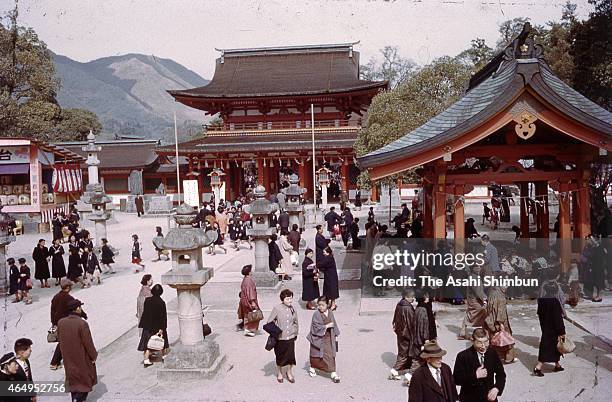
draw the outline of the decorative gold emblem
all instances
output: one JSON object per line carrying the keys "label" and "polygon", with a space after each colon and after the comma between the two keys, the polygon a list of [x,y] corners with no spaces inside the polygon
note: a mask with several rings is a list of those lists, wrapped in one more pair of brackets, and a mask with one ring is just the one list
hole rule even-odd
{"label": "decorative gold emblem", "polygon": [[525,140],[526,140],[533,136],[536,130],[536,126],[534,123],[538,118],[525,110],[515,121],[517,122],[515,129],[516,135]]}

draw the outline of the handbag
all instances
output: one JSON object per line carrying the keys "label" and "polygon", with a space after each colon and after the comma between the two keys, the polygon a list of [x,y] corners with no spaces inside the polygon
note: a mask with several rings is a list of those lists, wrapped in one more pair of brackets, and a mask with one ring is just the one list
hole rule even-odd
{"label": "handbag", "polygon": [[203,334],[204,338],[212,333],[212,330],[208,323],[203,323]]}
{"label": "handbag", "polygon": [[153,350],[156,351],[160,351],[164,349],[164,339],[163,337],[156,334],[150,337],[147,344],[147,349]]}
{"label": "handbag", "polygon": [[253,322],[257,322],[263,320],[263,314],[261,310],[257,309],[247,313],[246,318],[246,322],[248,323]]}
{"label": "handbag", "polygon": [[491,343],[490,341],[491,346],[502,347],[510,346],[515,344],[515,340],[514,339],[507,331],[503,330],[496,332],[491,339]]}
{"label": "handbag", "polygon": [[47,342],[50,343],[54,343],[58,342],[58,339],[57,326],[53,325],[48,331],[47,338]]}
{"label": "handbag", "polygon": [[557,344],[557,348],[559,352],[563,355],[574,351],[576,347],[575,343],[566,335],[563,335],[559,340]]}
{"label": "handbag", "polygon": [[274,337],[270,335],[267,340],[265,347],[266,350],[268,351],[273,350],[277,342],[277,339]]}

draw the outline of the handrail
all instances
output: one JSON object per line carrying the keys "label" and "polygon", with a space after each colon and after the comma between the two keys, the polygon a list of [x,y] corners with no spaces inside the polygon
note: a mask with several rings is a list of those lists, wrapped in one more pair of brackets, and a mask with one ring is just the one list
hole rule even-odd
{"label": "handrail", "polygon": [[[311,128],[311,124],[310,120],[297,120],[295,121],[265,122],[237,123],[226,123],[214,125],[204,125],[205,131],[228,131],[251,130],[264,130],[287,129],[298,129]],[[314,128],[325,127],[329,128],[338,127],[361,126],[362,120],[360,119],[353,121],[337,119],[335,120],[325,120],[315,121]]]}

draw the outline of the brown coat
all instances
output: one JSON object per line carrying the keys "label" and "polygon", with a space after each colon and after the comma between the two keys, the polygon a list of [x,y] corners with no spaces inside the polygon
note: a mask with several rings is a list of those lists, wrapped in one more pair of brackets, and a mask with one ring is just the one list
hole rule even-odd
{"label": "brown coat", "polygon": [[59,344],[64,362],[66,377],[66,383],[70,392],[91,392],[94,385],[97,384],[97,376],[95,362],[97,358],[98,354],[94,345],[87,321],[72,313],[66,317],[59,320],[58,329]]}

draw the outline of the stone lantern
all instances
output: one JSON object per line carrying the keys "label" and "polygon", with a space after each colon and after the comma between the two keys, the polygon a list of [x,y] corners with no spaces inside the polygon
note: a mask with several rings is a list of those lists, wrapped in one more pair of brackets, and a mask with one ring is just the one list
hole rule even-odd
{"label": "stone lantern", "polygon": [[171,270],[162,275],[162,284],[167,285],[177,290],[178,308],[178,315],[180,334],[179,341],[174,345],[170,354],[165,358],[163,368],[157,372],[158,379],[194,379],[213,375],[219,368],[224,358],[221,354],[217,343],[203,337],[203,320],[201,294],[201,287],[213,277],[214,272],[213,268],[204,268],[202,258],[202,248],[210,245],[216,238],[207,236],[203,230],[191,227],[197,214],[189,205],[183,204],[178,207],[175,217],[176,226],[163,238],[154,238],[154,246],[171,251]]}
{"label": "stone lantern", "polygon": [[317,170],[317,175],[318,181],[321,187],[321,196],[323,208],[327,207],[328,201],[327,192],[330,180],[329,175],[331,171],[325,167],[323,167]]}
{"label": "stone lantern", "polygon": [[217,204],[212,206],[215,207],[219,204],[220,200],[220,189],[223,184],[223,180],[222,179],[225,174],[221,169],[215,168],[208,176],[210,177],[210,181],[213,191],[215,204]]}
{"label": "stone lantern", "polygon": [[255,269],[252,275],[255,282],[258,287],[276,287],[278,283],[278,277],[274,272],[270,271],[268,259],[269,255],[268,246],[269,237],[277,230],[269,227],[269,215],[277,211],[279,206],[275,203],[272,203],[265,198],[266,192],[264,186],[258,185],[253,192],[254,200],[248,205],[244,207],[246,211],[252,215],[253,221],[252,228],[247,229],[247,234],[253,238],[255,243]]}
{"label": "stone lantern", "polygon": [[92,213],[87,218],[95,223],[95,244],[96,248],[100,248],[102,246],[101,241],[102,238],[107,238],[107,231],[106,226],[107,222],[110,217],[110,213],[106,209],[106,205],[112,200],[104,192],[102,185],[98,183],[87,185],[90,193],[86,203],[91,204]]}
{"label": "stone lantern", "polygon": [[9,234],[10,225],[14,225],[15,220],[6,213],[2,212],[3,205],[0,202],[0,291],[5,294],[8,289],[8,283],[6,273],[6,246],[16,240],[15,236],[11,233]]}
{"label": "stone lantern", "polygon": [[302,196],[306,190],[299,185],[299,177],[293,173],[289,178],[290,185],[281,191],[286,195],[285,209],[289,215],[289,227],[291,228],[295,223],[301,228],[299,216],[304,213],[304,207],[302,204]]}

